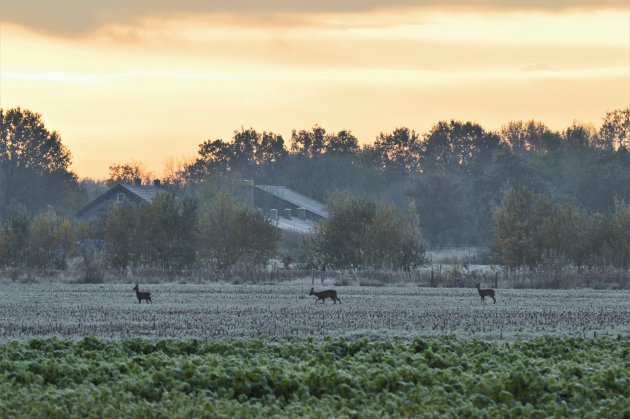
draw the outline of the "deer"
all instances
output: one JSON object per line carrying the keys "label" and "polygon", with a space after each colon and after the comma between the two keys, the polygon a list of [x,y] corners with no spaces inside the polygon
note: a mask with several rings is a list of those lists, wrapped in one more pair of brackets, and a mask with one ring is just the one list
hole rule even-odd
{"label": "deer", "polygon": [[151,293],[149,292],[142,292],[139,290],[139,286],[137,283],[133,289],[136,293],[136,296],[138,300],[139,304],[141,304],[141,301],[144,300],[148,303],[150,302],[152,303],[151,297]]}
{"label": "deer", "polygon": [[316,304],[318,300],[322,300],[322,304],[324,303],[326,298],[331,298],[336,305],[337,301],[341,303],[337,296],[337,292],[334,290],[327,290],[319,292],[315,292],[313,287],[312,287],[308,295],[314,295],[318,298],[315,301]]}
{"label": "deer", "polygon": [[496,303],[495,295],[495,291],[492,289],[481,289],[480,287],[480,283],[476,283],[476,287],[481,298],[481,300],[482,304],[485,300],[486,295],[487,296],[492,298],[493,299],[493,303]]}

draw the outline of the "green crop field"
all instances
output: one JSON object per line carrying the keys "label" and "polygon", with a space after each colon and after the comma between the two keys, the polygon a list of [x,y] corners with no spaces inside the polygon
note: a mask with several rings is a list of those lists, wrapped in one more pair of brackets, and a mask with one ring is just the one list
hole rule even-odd
{"label": "green crop field", "polygon": [[106,342],[91,337],[76,341],[52,339],[0,345],[0,417],[272,417],[342,417],[373,418],[409,416],[424,417],[628,417],[630,413],[630,343],[626,340],[540,337],[511,343],[492,343],[454,338],[403,342],[398,340],[371,342],[366,339],[350,341],[332,339],[271,342],[257,340],[212,342],[160,340],[127,340]]}

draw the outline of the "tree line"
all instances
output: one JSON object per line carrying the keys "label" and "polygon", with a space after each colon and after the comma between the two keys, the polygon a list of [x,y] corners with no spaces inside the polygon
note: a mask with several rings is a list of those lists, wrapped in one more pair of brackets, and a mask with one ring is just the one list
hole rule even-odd
{"label": "tree line", "polygon": [[574,265],[578,270],[611,267],[626,271],[630,268],[630,205],[617,201],[613,212],[590,214],[581,211],[572,203],[559,204],[552,201],[549,196],[533,193],[527,189],[509,189],[504,192],[501,202],[494,209],[496,231],[491,248],[494,260],[511,270],[522,268],[535,268],[540,267],[550,270]]}
{"label": "tree line", "polygon": [[491,247],[493,261],[511,269],[536,266],[561,259],[583,269],[606,264],[628,270],[626,248],[627,204],[630,200],[630,107],[606,113],[599,128],[577,122],[558,132],[537,121],[510,121],[497,131],[487,130],[475,122],[439,121],[425,134],[403,127],[379,134],[373,143],[361,146],[350,130],[331,132],[317,125],[308,130],[294,130],[287,144],[280,134],[240,128],[231,140],[213,139],[200,144],[196,158],[169,171],[162,179],[170,194],[138,207],[112,207],[105,218],[90,222],[75,219],[76,210],[116,182],[150,181],[151,176],[139,162],[113,163],[107,181],[80,180],[70,169],[71,155],[57,132],[47,130],[39,114],[25,109],[0,110],[0,266],[11,266],[64,269],[71,255],[82,256],[87,264],[96,250],[104,254],[107,265],[123,270],[130,266],[157,266],[172,270],[205,266],[222,271],[239,264],[260,266],[275,254],[282,237],[265,216],[234,198],[234,183],[243,178],[253,178],[257,184],[280,184],[327,203],[331,218],[304,239],[292,257],[309,266],[362,267],[408,270],[423,262],[424,246],[475,245]]}
{"label": "tree line", "polygon": [[576,122],[562,131],[555,131],[538,121],[510,121],[496,132],[487,130],[474,122],[440,121],[423,135],[405,127],[379,134],[374,143],[360,147],[357,138],[345,130],[330,134],[319,125],[307,130],[293,131],[288,144],[277,134],[246,129],[235,131],[232,141],[208,140],[200,145],[196,159],[181,168],[177,176],[181,184],[195,185],[213,173],[228,174],[255,179],[256,183],[284,185],[304,194],[324,202],[337,192],[344,192],[354,197],[393,203],[403,209],[414,201],[424,238],[430,246],[467,245],[487,245],[492,242],[494,222],[491,211],[507,188],[527,188],[533,192],[548,195],[555,202],[572,204],[589,213],[609,213],[614,210],[616,201],[628,202],[630,197],[630,108],[607,112],[600,128]]}

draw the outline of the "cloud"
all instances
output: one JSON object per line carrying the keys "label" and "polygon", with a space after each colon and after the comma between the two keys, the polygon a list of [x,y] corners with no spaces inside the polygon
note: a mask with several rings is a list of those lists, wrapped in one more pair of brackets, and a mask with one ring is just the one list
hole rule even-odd
{"label": "cloud", "polygon": [[114,0],[106,1],[66,0],[50,1],[46,0],[0,0],[0,22],[16,24],[40,31],[67,36],[75,36],[91,32],[104,25],[110,24],[129,23],[148,17],[164,16],[221,14],[248,16],[263,21],[270,19],[278,15],[301,15],[319,13],[360,13],[383,9],[392,9],[431,8],[439,10],[461,9],[466,10],[492,9],[497,10],[514,10],[559,11],[567,9],[603,9],[610,8],[627,10],[627,0],[445,0],[299,0],[273,0],[264,2],[259,0]]}
{"label": "cloud", "polygon": [[555,71],[559,69],[547,62],[536,62],[534,63],[527,63],[521,66],[520,71],[527,72],[536,72]]}

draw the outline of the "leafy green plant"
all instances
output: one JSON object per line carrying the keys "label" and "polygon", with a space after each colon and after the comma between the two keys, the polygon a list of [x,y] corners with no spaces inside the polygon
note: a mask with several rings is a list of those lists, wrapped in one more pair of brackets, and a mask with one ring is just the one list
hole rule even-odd
{"label": "leafy green plant", "polygon": [[630,413],[627,399],[630,395],[630,367],[627,361],[630,345],[628,340],[541,337],[508,345],[450,338],[431,340],[416,339],[406,343],[397,340],[369,341],[365,339],[352,341],[327,339],[272,343],[258,340],[213,342],[164,340],[152,341],[137,339],[107,342],[90,337],[78,341],[63,341],[58,339],[32,340],[27,343],[11,342],[0,347],[0,417],[102,417],[107,416],[196,417],[277,415],[310,417],[337,416],[369,417],[400,416],[430,417],[439,416],[586,416],[624,417]]}

